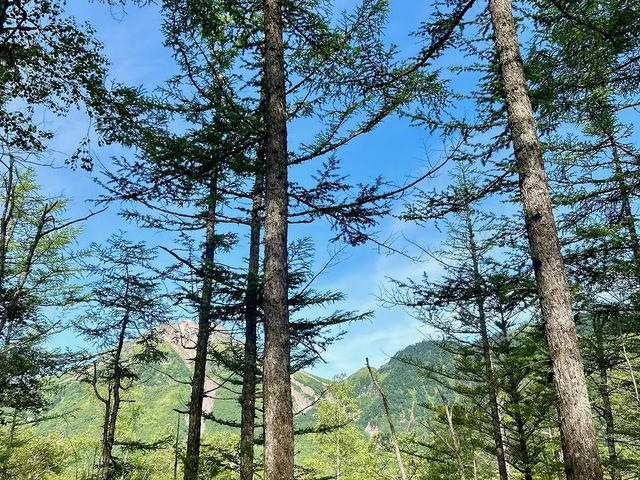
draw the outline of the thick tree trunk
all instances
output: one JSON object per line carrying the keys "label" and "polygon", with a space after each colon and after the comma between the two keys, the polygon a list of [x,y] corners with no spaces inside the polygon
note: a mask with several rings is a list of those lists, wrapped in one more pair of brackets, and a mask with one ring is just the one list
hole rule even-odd
{"label": "thick tree trunk", "polygon": [[288,247],[287,243],[288,229],[288,176],[287,153],[287,125],[282,17],[280,0],[263,0],[263,20],[264,30],[265,146],[266,179],[265,198],[265,232],[264,301],[265,323],[264,386],[264,452],[265,480],[292,480],[294,473],[294,436],[290,373],[290,334],[288,304]]}
{"label": "thick tree trunk", "polygon": [[487,325],[485,307],[485,298],[482,290],[482,281],[480,273],[479,258],[471,214],[470,207],[467,206],[465,216],[468,240],[472,263],[476,304],[478,311],[479,330],[481,338],[485,375],[488,388],[492,429],[500,480],[509,480],[507,467],[503,435],[502,431],[498,396],[499,392],[498,385],[494,372],[492,353]]}
{"label": "thick tree trunk", "polygon": [[569,480],[602,480],[603,476],[577,335],[572,312],[569,287],[564,268],[542,155],[542,148],[538,137],[524,72],[512,10],[511,0],[489,0],[495,42],[505,91],[509,123],[520,180],[520,189],[542,313],[544,320],[552,364],[554,386],[560,413],[560,425],[564,446],[567,475]]}
{"label": "thick tree trunk", "polygon": [[254,472],[254,440],[255,418],[257,359],[257,325],[259,297],[259,271],[260,249],[263,178],[262,173],[256,173],[251,220],[250,245],[247,286],[245,301],[245,338],[244,351],[243,382],[241,402],[240,469],[240,480],[253,480]]}
{"label": "thick tree trunk", "polygon": [[213,173],[211,181],[209,196],[209,204],[206,221],[206,228],[203,259],[203,280],[198,312],[198,330],[194,361],[194,370],[191,382],[191,393],[189,405],[189,411],[187,435],[187,445],[184,463],[184,480],[198,480],[198,474],[202,419],[202,406],[205,393],[206,369],[209,339],[211,330],[211,304],[213,289],[213,275],[216,245],[215,238],[215,224],[217,201],[217,173]]}

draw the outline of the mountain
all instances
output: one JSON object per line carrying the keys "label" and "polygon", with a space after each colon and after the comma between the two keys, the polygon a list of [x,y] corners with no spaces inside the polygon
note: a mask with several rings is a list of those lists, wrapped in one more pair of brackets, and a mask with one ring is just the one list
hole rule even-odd
{"label": "mountain", "polygon": [[[197,323],[186,321],[160,326],[157,330],[161,342],[160,347],[167,355],[161,364],[144,366],[138,370],[141,382],[122,395],[127,400],[123,405],[121,415],[122,424],[127,426],[127,442],[147,442],[176,435],[176,422],[180,425],[178,433],[181,439],[186,435],[187,416],[183,413],[189,398],[189,381],[192,370],[192,359],[197,331]],[[400,359],[408,359],[434,366],[446,364],[446,359],[433,342],[423,341],[400,351],[385,364],[374,372],[388,398],[397,431],[408,429],[427,416],[429,412],[420,405],[434,398],[437,385],[420,374],[419,370]],[[81,380],[88,372],[73,375],[68,374],[60,380],[47,415],[50,419],[39,424],[37,428],[43,434],[52,433],[70,438],[86,438],[100,441],[103,406],[95,397],[92,385]],[[210,367],[206,388],[210,393],[204,403],[205,412],[227,422],[240,422],[240,409],[237,392],[241,389],[237,383],[240,379],[219,367]],[[346,378],[362,413],[356,423],[368,434],[389,430],[380,394],[373,386],[367,368],[362,368]],[[292,375],[292,393],[297,427],[307,427],[314,424],[314,404],[325,391],[330,382],[303,370]],[[218,326],[211,335],[211,347],[217,349],[242,347],[227,330]],[[203,429],[205,436],[228,432],[230,427],[205,419]],[[127,346],[130,350],[136,347],[133,342]]]}
{"label": "mountain", "polygon": [[[409,346],[398,352],[386,363],[378,369],[372,369],[381,387],[387,396],[396,429],[409,429],[419,420],[428,416],[428,411],[421,405],[435,398],[436,390],[438,386],[434,381],[427,378],[413,364],[424,364],[430,367],[439,367],[447,364],[449,358],[437,346],[434,342],[427,340]],[[347,377],[347,381],[351,386],[361,412],[361,416],[358,420],[359,425],[369,433],[388,430],[388,425],[382,401],[378,392],[373,385],[366,366]]]}
{"label": "mountain", "polygon": [[[192,371],[192,360],[197,334],[197,324],[190,320],[159,326],[156,331],[160,340],[159,348],[167,355],[162,364],[141,366],[137,373],[142,381],[122,394],[127,401],[123,404],[123,418],[131,417],[135,423],[138,440],[147,441],[159,432],[174,431],[179,411],[184,411],[189,398],[189,382]],[[39,430],[44,433],[55,432],[65,436],[74,436],[83,434],[100,436],[103,406],[95,396],[92,385],[81,380],[88,372],[78,374],[68,374],[59,381],[47,415],[50,420],[40,423]],[[205,388],[208,394],[203,403],[203,408],[206,413],[228,422],[240,422],[240,407],[237,392],[240,388],[237,383],[240,379],[223,368],[210,366]],[[328,381],[301,370],[292,376],[292,396],[298,423],[307,424],[312,421],[309,409],[324,391]],[[211,348],[218,349],[242,346],[226,329],[217,325],[211,336]],[[206,419],[203,423],[204,433],[210,433],[230,428]],[[187,416],[180,420],[182,435],[186,432]],[[132,341],[126,348],[129,352],[136,347]]]}

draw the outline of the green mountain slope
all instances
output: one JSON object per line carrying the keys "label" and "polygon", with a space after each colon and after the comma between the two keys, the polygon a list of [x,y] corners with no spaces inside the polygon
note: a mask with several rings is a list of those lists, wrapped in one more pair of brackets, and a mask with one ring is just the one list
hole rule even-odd
{"label": "green mountain slope", "polygon": [[[181,322],[161,327],[162,348],[166,354],[166,360],[158,365],[146,366],[139,371],[141,383],[126,392],[121,412],[124,442],[150,442],[176,437],[176,423],[180,423],[179,436],[185,438],[187,417],[184,413],[189,395],[189,381],[191,374],[192,343],[195,339],[196,325],[191,322]],[[446,358],[433,342],[424,341],[399,351],[391,360],[374,371],[389,400],[397,430],[407,429],[429,414],[420,404],[433,399],[436,393],[436,384],[422,376],[418,369],[399,360],[405,358],[435,366],[446,364]],[[81,375],[68,375],[62,378],[47,415],[51,419],[36,426],[41,434],[54,434],[69,438],[88,438],[100,442],[103,406],[95,396],[91,385],[78,379]],[[389,430],[380,396],[373,386],[367,368],[362,368],[347,378],[361,411],[358,425],[369,434]],[[240,409],[237,393],[240,387],[228,381],[229,372],[219,368],[211,368],[206,388],[211,393],[204,403],[204,411],[228,422],[240,422]],[[295,412],[301,412],[296,419],[298,427],[308,427],[314,424],[314,403],[324,393],[329,382],[304,371],[292,375],[292,391]],[[212,335],[212,347],[221,348],[231,345],[240,346],[226,331],[220,330]],[[227,432],[232,428],[206,419],[203,426],[205,435]]]}
{"label": "green mountain slope", "polygon": [[[421,364],[426,364],[432,367],[438,367],[446,364],[448,360],[446,355],[440,350],[434,342],[426,340],[410,346],[398,352],[385,364],[378,369],[373,369],[378,380],[388,399],[396,429],[408,429],[418,420],[428,416],[428,411],[419,405],[435,398],[437,384],[420,373],[419,369],[402,361],[404,359]],[[378,392],[372,384],[369,373],[366,368],[362,368],[347,378],[357,400],[361,413],[358,423],[370,433],[380,430],[388,430],[388,425],[382,401]]]}
{"label": "green mountain slope", "polygon": [[[192,370],[191,361],[197,328],[195,323],[186,321],[160,327],[161,349],[166,353],[166,359],[160,364],[141,367],[138,372],[141,382],[123,394],[122,415],[123,423],[130,424],[136,436],[126,441],[148,442],[157,438],[159,432],[175,434],[176,424],[180,415],[181,435],[186,433],[187,416],[177,412],[184,412],[189,398],[189,382]],[[61,379],[46,416],[51,419],[39,424],[38,428],[41,433],[55,433],[69,437],[84,435],[100,439],[103,410],[103,404],[95,397],[92,385],[80,380],[86,374],[67,375]],[[226,369],[210,368],[205,389],[210,393],[203,403],[204,411],[227,422],[240,422],[240,408],[237,393],[241,388],[230,379],[237,381]],[[292,376],[292,391],[295,412],[301,412],[296,421],[301,425],[307,425],[313,421],[310,408],[324,391],[327,381],[302,370]],[[213,348],[226,348],[232,345],[236,347],[240,345],[222,328],[212,334],[211,344]],[[211,420],[204,420],[204,433],[212,433],[230,429]]]}

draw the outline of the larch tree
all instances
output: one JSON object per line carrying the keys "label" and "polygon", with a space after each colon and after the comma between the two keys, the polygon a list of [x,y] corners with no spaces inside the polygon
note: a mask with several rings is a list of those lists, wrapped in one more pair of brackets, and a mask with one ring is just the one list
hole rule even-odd
{"label": "larch tree", "polygon": [[[501,297],[501,289],[526,290],[526,281],[520,285],[512,279],[522,272],[512,271],[503,277],[504,286],[492,281],[505,268],[496,260],[504,234],[500,219],[489,213],[485,213],[474,201],[481,187],[479,177],[468,163],[462,161],[453,175],[455,184],[439,197],[427,192],[409,207],[404,215],[406,219],[421,223],[441,218],[447,229],[447,238],[442,242],[443,248],[431,256],[437,259],[445,273],[440,280],[433,280],[424,275],[421,281],[394,281],[395,286],[386,299],[389,303],[407,307],[416,317],[441,335],[440,348],[453,356],[454,371],[426,368],[424,373],[459,395],[477,399],[482,397],[487,403],[486,413],[482,416],[490,427],[490,436],[500,477],[504,480],[509,478],[505,436],[503,430],[502,393],[501,376],[496,367],[495,340],[498,322],[507,322],[510,328],[527,319],[521,316],[528,306],[526,294],[514,301],[512,308],[507,308]],[[453,208],[448,199],[456,199],[460,208]],[[411,365],[416,359],[405,359]],[[508,246],[506,256],[511,253]]]}
{"label": "larch tree", "polygon": [[288,301],[287,273],[288,203],[288,163],[287,118],[284,53],[282,23],[282,7],[279,0],[263,0],[265,105],[264,110],[265,138],[265,233],[264,300],[265,322],[264,385],[264,436],[265,480],[292,480],[294,476],[294,436],[290,373],[290,335]]}
{"label": "larch tree", "polygon": [[542,313],[545,322],[546,336],[552,360],[553,379],[559,411],[564,453],[567,464],[567,474],[570,479],[601,480],[603,476],[583,365],[572,311],[570,291],[560,247],[543,158],[543,153],[529,96],[512,7],[510,0],[489,0],[489,6],[494,32],[494,38],[505,96],[511,138],[513,143],[519,180],[521,198]]}
{"label": "larch tree", "polygon": [[[631,59],[638,57],[639,45],[634,35],[640,18],[637,5],[608,2],[599,5],[578,1],[571,10],[556,2],[535,2],[535,11],[547,11],[542,15],[536,15],[535,43],[527,61],[531,76],[538,115],[549,125],[555,117],[554,134],[547,141],[552,169],[550,177],[554,202],[562,208],[558,226],[566,244],[568,272],[575,289],[574,308],[582,330],[584,355],[594,394],[593,408],[601,422],[607,454],[604,464],[611,478],[619,478],[629,466],[622,459],[629,456],[625,438],[634,435],[624,420],[632,404],[638,406],[636,371],[630,359],[637,355],[635,313],[638,303],[638,256],[637,209],[638,151],[632,107],[638,103],[638,64]],[[617,402],[616,397],[626,394],[636,402]],[[621,383],[615,380],[621,376],[627,379]],[[571,126],[571,133],[565,133],[566,126]]]}
{"label": "larch tree", "polygon": [[97,398],[104,406],[104,419],[102,431],[102,445],[98,470],[98,479],[107,480],[121,474],[122,467],[114,456],[119,412],[123,403],[128,400],[121,396],[140,380],[136,368],[143,364],[158,362],[165,356],[158,348],[154,329],[166,321],[168,314],[158,280],[151,270],[155,253],[148,250],[144,244],[131,242],[120,233],[109,238],[105,246],[94,245],[95,261],[87,264],[86,270],[93,287],[88,300],[89,304],[79,327],[82,334],[102,352],[89,370],[86,381],[91,384]]}
{"label": "larch tree", "polygon": [[[337,28],[331,27],[332,19],[322,12],[329,2],[294,5],[276,0],[264,0],[263,5],[263,28],[265,159],[265,279],[264,286],[265,332],[264,394],[265,408],[265,476],[268,480],[293,478],[293,428],[287,375],[289,371],[290,330],[286,302],[286,258],[287,221],[298,216],[312,220],[324,216],[337,232],[336,238],[356,245],[373,239],[366,231],[376,223],[371,219],[390,210],[384,200],[405,192],[405,187],[380,192],[381,178],[372,185],[359,185],[353,199],[336,201],[341,193],[349,191],[336,169],[337,161],[331,154],[354,139],[371,131],[385,119],[420,96],[426,104],[440,100],[443,91],[436,75],[423,75],[419,67],[437,55],[439,47],[452,35],[450,27],[437,32],[432,46],[421,52],[420,58],[410,61],[396,61],[393,49],[385,46],[381,34],[386,18],[386,2],[367,0],[339,20]],[[324,126],[315,136],[315,141],[305,143],[295,150],[287,144],[287,121],[299,117],[318,118]],[[318,175],[318,186],[305,190],[288,179],[288,169],[322,156],[329,156],[326,166]],[[293,205],[304,208],[287,215],[291,200]]]}
{"label": "larch tree", "polygon": [[[227,211],[224,215],[217,214],[213,224],[227,223],[250,224],[254,232],[250,243],[251,277],[255,277],[255,267],[259,262],[260,225],[256,223],[261,217],[261,198],[255,198],[255,206],[230,206],[232,202],[250,199],[255,195],[266,195],[259,179],[254,180],[253,189],[247,182],[248,177],[261,175],[262,161],[251,162],[250,156],[257,155],[256,150],[266,152],[266,130],[254,119],[263,118],[266,100],[256,100],[266,96],[260,92],[255,98],[237,98],[235,83],[251,87],[255,83],[252,72],[244,82],[234,74],[225,74],[237,57],[234,48],[245,55],[246,64],[261,73],[262,67],[256,67],[255,48],[253,24],[254,14],[244,8],[213,15],[209,4],[194,2],[189,9],[180,9],[181,2],[166,2],[168,44],[175,46],[177,59],[184,72],[163,90],[176,102],[164,108],[162,99],[151,101],[151,111],[155,111],[164,123],[163,115],[182,115],[190,123],[202,123],[214,111],[227,110],[227,115],[206,126],[206,132],[185,137],[173,136],[167,131],[167,124],[154,132],[154,127],[140,129],[140,125],[146,123],[134,115],[121,121],[117,103],[114,118],[104,118],[105,125],[121,142],[136,145],[151,162],[144,164],[119,160],[117,165],[121,172],[111,174],[111,197],[135,201],[159,214],[153,221],[129,210],[125,214],[131,218],[143,219],[143,224],[151,227],[192,229],[193,215],[178,208],[188,204],[161,200],[168,191],[175,198],[180,197],[183,187],[186,196],[194,193],[193,185],[197,185],[206,174],[205,158],[218,148],[227,153],[219,153],[218,199],[224,197]],[[348,202],[345,215],[336,207],[333,192],[345,192],[345,186],[334,181],[332,173],[318,176],[319,188],[296,188],[302,211],[294,221],[311,221],[326,204],[331,204],[331,212],[339,230],[352,235],[358,221],[367,226],[373,209],[364,209],[362,205],[380,200],[367,185],[355,189],[368,196],[362,201]],[[138,93],[127,89],[120,89],[121,104],[142,115],[149,110],[149,103],[140,102]],[[340,129],[331,127],[332,135],[321,140],[306,152],[309,159],[333,150],[336,146],[332,144]],[[247,348],[251,356],[253,319],[250,286],[246,293],[249,340]],[[247,441],[251,425],[246,425],[242,450],[246,456],[253,442]],[[347,107],[334,113],[344,121],[354,114],[354,108]],[[193,97],[186,97],[179,90],[185,82]],[[195,447],[198,431],[192,433],[193,445],[191,458],[196,458]],[[320,89],[317,71],[310,88]],[[194,163],[189,163],[188,155],[202,156]],[[306,325],[299,331],[309,334],[313,326]],[[244,405],[248,411],[253,409],[251,402],[247,400]],[[248,471],[248,461],[243,461],[243,471]],[[248,385],[253,375],[250,371],[246,376]],[[332,45],[333,37],[329,36],[325,43]],[[347,42],[342,48],[356,49]],[[362,25],[358,15],[352,22]],[[186,137],[192,147],[185,150]],[[297,87],[302,89],[308,85],[308,80]],[[245,420],[253,414],[247,411],[243,416]],[[367,128],[371,128],[371,119],[366,119]],[[219,244],[225,236],[216,235]],[[367,9],[363,15],[373,15]],[[217,197],[209,195],[211,202]],[[232,216],[230,209],[237,209]],[[180,162],[189,164],[183,168]],[[335,317],[331,322],[339,323]]]}
{"label": "larch tree", "polygon": [[[102,118],[102,127],[118,141],[136,148],[138,159],[118,159],[115,171],[108,173],[108,201],[124,200],[132,206],[125,208],[124,215],[139,222],[144,226],[178,233],[178,243],[163,248],[178,264],[169,276],[178,286],[175,299],[197,317],[198,329],[195,340],[184,471],[184,479],[197,479],[203,421],[203,400],[213,393],[206,390],[210,351],[210,336],[222,320],[215,304],[224,304],[223,284],[229,283],[228,271],[216,259],[217,252],[230,248],[236,242],[234,233],[222,231],[222,224],[242,225],[247,223],[242,204],[234,206],[231,201],[251,196],[245,184],[250,174],[250,159],[260,129],[254,120],[250,100],[235,95],[238,79],[231,71],[243,43],[234,29],[236,24],[245,21],[246,8],[226,9],[227,5],[169,0],[162,3],[165,35],[180,71],[152,96],[121,86],[114,90],[113,103]],[[186,126],[182,135],[173,131],[176,122]],[[250,37],[251,32],[240,31]]]}
{"label": "larch tree", "polygon": [[82,253],[72,247],[80,230],[79,225],[82,219],[71,220],[65,217],[68,199],[45,196],[36,181],[34,169],[21,167],[17,162],[9,160],[1,176],[0,195],[1,208],[0,231],[0,361],[2,365],[0,377],[0,419],[13,425],[25,415],[37,419],[46,405],[46,392],[52,376],[75,362],[74,357],[45,347],[47,341],[55,334],[67,327],[67,315],[83,296],[76,283]]}

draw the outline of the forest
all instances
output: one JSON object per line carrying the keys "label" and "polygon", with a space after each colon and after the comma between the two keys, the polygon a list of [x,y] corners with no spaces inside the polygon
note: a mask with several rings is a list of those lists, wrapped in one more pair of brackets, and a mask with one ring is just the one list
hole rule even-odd
{"label": "forest", "polygon": [[640,241],[637,222],[640,181],[640,1],[625,0],[0,0],[0,480],[634,480],[640,477]]}

